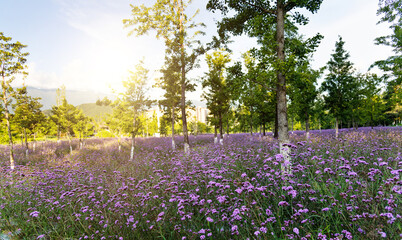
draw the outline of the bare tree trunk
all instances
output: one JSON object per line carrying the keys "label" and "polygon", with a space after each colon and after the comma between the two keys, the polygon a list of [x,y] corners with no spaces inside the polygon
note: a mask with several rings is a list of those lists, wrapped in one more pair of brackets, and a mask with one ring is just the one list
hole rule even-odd
{"label": "bare tree trunk", "polygon": [[172,148],[174,151],[176,147],[174,137],[174,125],[175,119],[174,108],[172,105],[172,123],[171,121],[172,129],[172,140],[171,138],[172,144]]}
{"label": "bare tree trunk", "polygon": [[217,126],[215,123],[214,128],[214,144],[217,144],[218,142],[217,130]]}
{"label": "bare tree trunk", "polygon": [[226,132],[228,138],[229,136],[230,129],[229,124],[229,118],[228,116],[227,123],[227,131]]}
{"label": "bare tree trunk", "polygon": [[[289,144],[287,113],[286,90],[286,78],[282,70],[277,70],[277,77],[278,80],[277,85],[277,105],[278,127],[278,137],[279,141],[280,153],[283,157],[282,170],[285,173],[291,173],[290,150],[289,146],[286,145]],[[284,43],[284,19],[285,15],[284,2],[279,0],[277,3],[277,19],[276,32],[277,52],[277,56],[280,64],[285,62]]]}
{"label": "bare tree trunk", "polygon": [[263,136],[266,136],[266,124],[264,121],[263,126]]}
{"label": "bare tree trunk", "polygon": [[29,147],[27,139],[27,135],[26,128],[23,128],[24,139],[25,143],[25,147],[26,157],[28,157],[29,153]]}
{"label": "bare tree trunk", "polygon": [[335,121],[335,135],[337,139],[338,137],[338,130],[339,132],[338,127],[339,129],[338,124],[338,119],[336,116]]}
{"label": "bare tree trunk", "polygon": [[[134,155],[135,141],[136,121],[136,112],[134,112],[133,125],[132,139],[131,144],[130,161],[133,161]],[[136,111],[135,108],[134,111]]]}
{"label": "bare tree trunk", "polygon": [[132,133],[131,146],[130,157],[130,161],[133,161],[134,156],[135,142],[135,136],[134,132]]}
{"label": "bare tree trunk", "polygon": [[320,119],[318,119],[319,121],[319,130],[321,134],[321,123]]}
{"label": "bare tree trunk", "polygon": [[60,134],[61,136],[60,127],[58,124],[57,127],[57,142],[59,145],[60,141]]}
{"label": "bare tree trunk", "polygon": [[119,132],[118,134],[118,151],[121,152],[121,144],[122,136]]}
{"label": "bare tree trunk", "polygon": [[34,153],[36,149],[36,132],[34,132],[33,137],[34,137],[33,146],[32,147]]}
{"label": "bare tree trunk", "polygon": [[183,25],[184,15],[183,2],[184,1],[180,0],[180,33],[181,55],[181,101],[182,119],[184,142],[184,151],[186,154],[189,153],[190,149],[188,133],[185,107],[185,103],[186,97],[185,99],[186,85],[186,78],[185,59],[184,38],[184,32]]}
{"label": "bare tree trunk", "polygon": [[[10,165],[10,169],[13,170],[15,169],[14,150],[13,152],[13,142],[12,138],[11,129],[10,118],[8,108],[6,101],[4,101],[4,105],[5,105],[4,109],[6,122],[8,132],[9,140],[9,149]],[[4,94],[4,91],[3,92]]]}
{"label": "bare tree trunk", "polygon": [[309,140],[310,136],[309,136],[310,134],[309,129],[310,131],[309,126],[309,116],[307,112],[306,111],[305,115],[306,135],[306,139]]}
{"label": "bare tree trunk", "polygon": [[69,132],[67,130],[67,135],[69,143],[70,153],[71,156],[72,154],[72,150],[73,152],[72,145],[72,140]]}
{"label": "bare tree trunk", "polygon": [[275,115],[274,130],[274,138],[277,139],[278,139],[278,106],[276,102],[275,109]]}
{"label": "bare tree trunk", "polygon": [[294,119],[292,116],[291,120],[291,124],[292,122],[291,128],[292,130],[291,129],[293,135],[294,130]]}
{"label": "bare tree trunk", "polygon": [[252,116],[253,118],[252,113],[252,109],[250,106],[250,133],[252,137],[253,133],[253,121]]}
{"label": "bare tree trunk", "polygon": [[219,128],[220,138],[219,142],[222,146],[223,144],[223,126],[222,115],[223,114],[219,113]]}

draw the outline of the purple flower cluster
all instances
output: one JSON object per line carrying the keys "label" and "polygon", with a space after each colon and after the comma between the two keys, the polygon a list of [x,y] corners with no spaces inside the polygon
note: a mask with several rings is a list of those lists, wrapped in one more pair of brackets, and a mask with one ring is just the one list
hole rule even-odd
{"label": "purple flower cluster", "polygon": [[[335,139],[332,130],[312,131],[308,142],[303,134],[291,135],[291,161],[293,172],[286,176],[282,171],[283,157],[279,153],[279,144],[271,138],[260,138],[242,134],[230,135],[223,145],[214,144],[212,135],[192,137],[193,151],[188,155],[172,150],[169,138],[138,139],[134,161],[128,161],[129,153],[128,142],[124,142],[121,153],[116,144],[112,139],[87,141],[87,147],[71,156],[67,155],[57,158],[49,148],[55,146],[50,144],[31,157],[37,159],[26,166],[19,165],[15,171],[7,170],[7,156],[0,156],[0,228],[13,232],[21,228],[21,238],[40,239],[56,239],[60,236],[77,239],[151,239],[155,238],[176,239],[358,239],[383,238],[397,239],[402,233],[398,226],[402,217],[402,184],[400,177],[402,170],[402,128],[342,130],[339,139]],[[178,147],[182,146],[182,139],[178,139]]]}

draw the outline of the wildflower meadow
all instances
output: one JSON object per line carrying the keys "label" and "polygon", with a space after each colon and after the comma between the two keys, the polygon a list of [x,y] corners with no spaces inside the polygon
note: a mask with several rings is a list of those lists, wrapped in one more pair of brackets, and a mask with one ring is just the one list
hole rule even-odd
{"label": "wildflower meadow", "polygon": [[402,239],[402,182],[400,177],[402,170],[402,127],[379,128],[342,129],[337,139],[333,130],[312,131],[308,141],[303,131],[290,133],[292,168],[291,174],[282,174],[278,142],[273,137],[245,134],[233,134],[226,136],[223,145],[214,143],[213,135],[190,136],[191,150],[189,154],[183,153],[183,138],[177,137],[177,149],[172,151],[170,138],[146,138],[138,139],[133,161],[129,161],[130,150],[129,141],[124,142],[120,152],[116,139],[88,139],[83,149],[79,150],[78,142],[74,142],[72,155],[67,142],[37,143],[36,150],[26,157],[24,148],[15,147],[16,168],[10,171],[6,146],[1,146],[0,157],[0,239]]}

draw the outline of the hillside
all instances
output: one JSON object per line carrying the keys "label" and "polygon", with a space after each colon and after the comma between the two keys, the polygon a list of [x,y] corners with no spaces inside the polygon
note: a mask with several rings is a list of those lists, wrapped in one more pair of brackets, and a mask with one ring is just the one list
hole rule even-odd
{"label": "hillside", "polygon": [[99,106],[94,103],[86,103],[84,104],[78,105],[77,108],[81,109],[85,115],[92,118],[96,121],[99,122],[99,121],[103,121],[103,118],[106,117],[107,114],[111,114],[112,112],[112,107],[110,106]]}
{"label": "hillside", "polygon": [[[112,107],[108,106],[99,106],[94,103],[84,103],[86,104],[81,104],[76,107],[80,109],[81,109],[85,115],[92,118],[96,121],[99,122],[103,121],[103,120],[107,115],[112,113]],[[49,109],[47,109],[43,111],[45,115],[50,116],[51,114],[51,110]]]}
{"label": "hillside", "polygon": [[[106,94],[93,91],[84,91],[72,90],[66,89],[66,96],[68,103],[69,103],[75,106],[86,103],[96,102],[97,99],[102,99],[107,96],[110,100],[116,98],[110,94]],[[28,86],[27,88],[29,96],[36,97],[40,97],[41,99],[40,101],[43,106],[42,109],[51,109],[51,106],[56,104],[56,89],[42,89]]]}

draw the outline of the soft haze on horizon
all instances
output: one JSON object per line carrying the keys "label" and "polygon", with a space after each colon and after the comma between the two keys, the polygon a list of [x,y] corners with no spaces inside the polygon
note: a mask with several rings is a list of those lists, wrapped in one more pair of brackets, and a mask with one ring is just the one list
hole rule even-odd
{"label": "soft haze on horizon", "polygon": [[[27,50],[30,54],[28,59],[29,75],[26,81],[26,85],[38,88],[57,88],[64,84],[69,90],[88,90],[106,93],[111,93],[113,89],[117,91],[121,90],[121,81],[127,79],[128,71],[133,69],[140,59],[144,58],[145,64],[150,71],[150,80],[160,77],[157,71],[162,67],[164,60],[164,46],[162,40],[157,40],[154,33],[141,37],[127,36],[129,30],[123,28],[122,20],[130,17],[131,4],[140,4],[148,1],[116,0],[112,1],[104,0],[45,0],[39,1],[17,0],[0,0],[0,30],[7,36],[28,46]],[[339,35],[343,37],[345,48],[350,53],[352,61],[359,72],[366,72],[368,68],[374,61],[386,58],[392,54],[392,50],[387,47],[374,45],[374,38],[390,33],[387,24],[375,25],[380,17],[375,15],[378,8],[378,0],[342,0],[334,1],[324,0],[319,11],[315,15],[307,14],[311,20],[308,25],[300,27],[300,32],[307,37],[311,37],[319,32],[325,37],[314,55],[313,68],[323,67],[329,59]],[[220,14],[206,11],[204,6],[198,1],[193,1],[192,8],[200,8],[200,13],[197,17],[197,22],[203,21],[207,24],[205,41],[209,41],[216,31],[214,19],[220,19]],[[235,42],[232,46],[234,60],[239,60],[241,54],[255,45],[255,40],[244,37],[237,37]],[[193,70],[190,76],[194,78],[200,78],[206,70],[204,61],[205,57],[200,57],[202,68]],[[191,98],[196,98],[200,95],[199,91],[187,94]],[[152,95],[160,95],[162,90],[153,90]]]}

